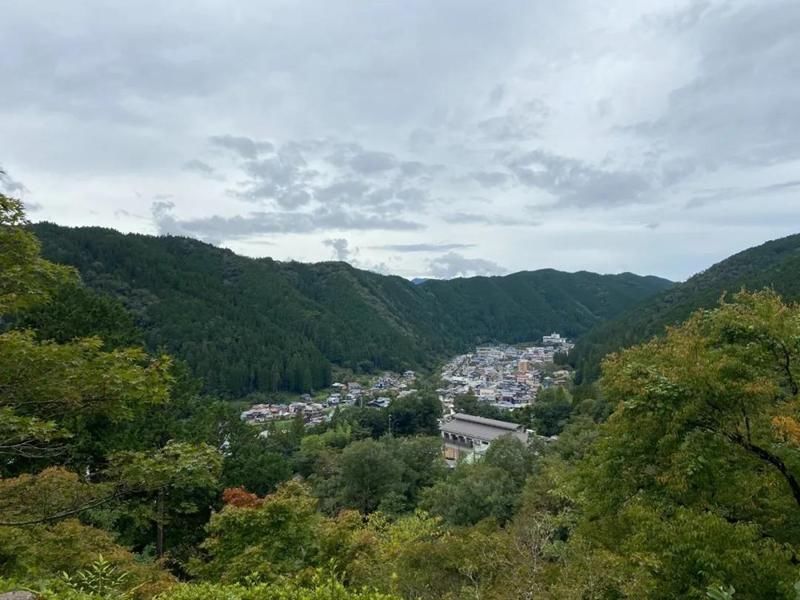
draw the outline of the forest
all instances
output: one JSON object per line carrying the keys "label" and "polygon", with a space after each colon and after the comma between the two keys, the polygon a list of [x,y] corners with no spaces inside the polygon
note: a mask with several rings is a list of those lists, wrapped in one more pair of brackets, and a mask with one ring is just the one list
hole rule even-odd
{"label": "forest", "polygon": [[577,380],[590,382],[599,378],[601,362],[607,354],[644,341],[653,336],[663,333],[667,326],[680,324],[696,310],[711,308],[717,304],[723,296],[744,289],[756,290],[766,288],[774,289],[787,300],[800,300],[800,280],[797,276],[800,271],[800,234],[773,240],[738,253],[679,283],[649,297],[616,317],[597,325],[579,339],[568,360],[577,371]]}
{"label": "forest", "polygon": [[[567,273],[551,270],[517,273],[503,277],[477,277],[447,281],[430,280],[418,286],[404,279],[356,269],[343,262],[308,264],[249,258],[189,238],[127,235],[105,228],[69,228],[41,222],[31,228],[41,241],[45,259],[76,267],[86,287],[121,301],[142,333],[149,351],[164,349],[187,364],[207,392],[231,398],[281,390],[306,392],[330,385],[332,367],[362,373],[383,370],[427,369],[432,363],[483,342],[499,341],[511,343],[534,340],[555,330],[573,338],[672,284],[664,279],[626,274]],[[60,293],[52,302],[65,304],[63,311],[75,311],[75,297]]]}
{"label": "forest", "polygon": [[[738,290],[713,305],[691,313],[663,334],[604,358],[599,380],[542,396],[542,402],[523,417],[538,434],[528,446],[510,436],[495,441],[482,459],[446,468],[442,461],[437,421],[441,414],[434,381],[383,409],[341,409],[330,422],[310,429],[299,420],[287,428],[269,428],[265,435],[241,421],[234,404],[212,393],[197,377],[197,366],[154,340],[136,310],[158,304],[138,281],[128,292],[140,302],[132,306],[83,282],[104,277],[46,259],[19,201],[0,195],[0,591],[31,590],[44,599],[225,600],[643,599],[797,599],[800,588],[800,397],[800,308],[771,289]],[[197,301],[197,315],[186,309],[180,328],[213,320],[206,303]],[[270,330],[265,320],[262,343],[279,347],[286,332]],[[271,291],[280,299],[310,282],[285,288],[277,276]],[[138,275],[146,282],[152,265],[144,249]],[[291,301],[299,320],[312,305]],[[297,280],[318,276],[290,265]],[[176,273],[175,290],[191,281]],[[467,411],[475,400],[465,396],[459,406]],[[230,273],[232,278],[249,278],[247,270]],[[219,252],[220,269],[231,256]]]}

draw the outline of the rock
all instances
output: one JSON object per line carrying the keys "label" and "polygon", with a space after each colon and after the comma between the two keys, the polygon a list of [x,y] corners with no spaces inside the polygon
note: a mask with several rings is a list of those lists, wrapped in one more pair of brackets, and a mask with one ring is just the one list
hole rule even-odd
{"label": "rock", "polygon": [[0,594],[0,600],[35,600],[39,597],[31,592],[23,591],[14,591]]}

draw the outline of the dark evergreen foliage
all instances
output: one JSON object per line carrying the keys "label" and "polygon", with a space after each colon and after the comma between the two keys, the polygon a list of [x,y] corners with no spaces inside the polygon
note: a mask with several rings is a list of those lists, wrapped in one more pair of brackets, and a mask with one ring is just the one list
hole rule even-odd
{"label": "dark evergreen foliage", "polygon": [[468,349],[475,344],[492,341],[515,342],[531,340],[555,330],[573,338],[671,284],[667,280],[630,274],[600,275],[586,272],[566,273],[550,270],[518,273],[504,277],[477,277],[444,281],[429,280],[417,286],[406,279],[359,270],[340,262],[309,264],[245,258],[226,250],[186,238],[127,235],[104,228],[69,228],[43,223],[33,226],[48,260],[76,266],[88,287],[118,299],[132,313],[149,349],[164,348],[189,364],[195,374],[203,378],[205,390],[238,398],[256,391],[309,391],[327,386],[331,381],[331,364],[361,372],[427,367],[435,358]]}
{"label": "dark evergreen foliage", "polygon": [[608,354],[639,343],[664,332],[666,327],[679,324],[698,308],[714,308],[724,294],[732,294],[743,289],[759,290],[769,286],[789,301],[800,299],[800,233],[762,244],[736,254],[695,275],[689,279],[645,300],[640,304],[629,309],[614,319],[599,325],[579,340],[569,357],[569,362],[578,370],[576,381],[593,381],[600,375],[600,362]]}

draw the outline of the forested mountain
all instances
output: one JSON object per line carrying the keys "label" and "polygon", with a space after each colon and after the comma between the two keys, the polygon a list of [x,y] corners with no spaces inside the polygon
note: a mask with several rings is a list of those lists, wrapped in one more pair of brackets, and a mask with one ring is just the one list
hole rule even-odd
{"label": "forested mountain", "polygon": [[550,270],[523,272],[503,277],[477,277],[447,281],[432,280],[416,285],[402,278],[362,271],[340,262],[308,264],[241,257],[232,252],[186,238],[127,235],[103,228],[68,228],[42,222],[33,226],[47,260],[75,266],[88,286],[119,298],[133,315],[151,349],[162,347],[186,361],[204,380],[208,390],[239,397],[250,392],[286,389],[301,391],[328,385],[332,364],[357,370],[418,368],[447,353],[458,352],[485,341],[515,342],[535,339],[554,330],[574,338],[672,284],[664,279],[629,274],[601,275],[586,272],[566,273]]}
{"label": "forested mountain", "polygon": [[609,353],[639,343],[664,332],[665,327],[683,322],[695,309],[715,307],[723,294],[737,292],[742,289],[755,290],[770,287],[783,296],[785,300],[800,300],[800,233],[768,242],[738,253],[693,276],[685,282],[673,286],[627,310],[617,317],[599,325],[580,339],[570,355],[570,361],[578,371],[578,380],[591,381],[599,376],[601,359]]}

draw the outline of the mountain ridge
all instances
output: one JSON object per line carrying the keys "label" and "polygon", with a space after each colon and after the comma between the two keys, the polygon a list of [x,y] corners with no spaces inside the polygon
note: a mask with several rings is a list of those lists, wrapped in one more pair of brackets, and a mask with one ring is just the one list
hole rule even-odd
{"label": "mountain ridge", "polygon": [[658,277],[628,274],[602,275],[586,272],[566,273],[550,269],[518,272],[507,276],[428,280],[422,286],[395,275],[379,275],[336,260],[318,263],[283,262],[268,258],[248,258],[191,238],[121,233],[109,228],[68,228],[45,222],[30,226],[42,243],[45,258],[77,267],[88,287],[119,299],[133,314],[150,348],[164,347],[189,364],[195,373],[203,376],[207,389],[236,397],[256,391],[319,389],[330,382],[332,364],[362,372],[383,369],[423,368],[433,360],[488,341],[513,342],[529,341],[555,330],[574,338],[648,296],[673,284]]}
{"label": "mountain ridge", "polygon": [[715,306],[723,295],[737,292],[744,288],[751,291],[771,287],[789,301],[800,301],[800,233],[774,239],[738,252],[714,264],[686,280],[646,299],[612,319],[599,325],[578,341],[569,358],[570,363],[577,369],[579,381],[591,381],[599,378],[601,358],[609,353],[644,341],[652,336],[661,334],[667,326],[679,324],[696,310]]}

